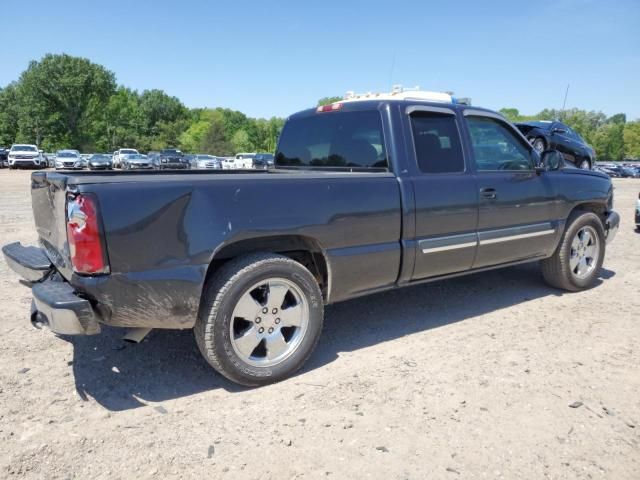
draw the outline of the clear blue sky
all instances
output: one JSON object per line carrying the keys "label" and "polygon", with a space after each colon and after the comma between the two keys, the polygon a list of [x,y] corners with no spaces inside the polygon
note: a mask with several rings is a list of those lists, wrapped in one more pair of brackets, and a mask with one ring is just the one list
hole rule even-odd
{"label": "clear blue sky", "polygon": [[623,111],[631,119],[640,118],[640,0],[444,1],[381,1],[354,2],[326,0],[269,2],[184,0],[174,1],[111,0],[107,2],[3,0],[0,9],[0,86],[18,78],[29,62],[51,52],[84,56],[113,70],[119,83],[140,90],[159,87],[191,107],[220,106],[241,110],[251,116],[281,116],[314,105],[321,96],[342,95],[347,91],[387,91],[392,83],[438,90],[453,90],[457,95],[472,97],[474,104],[496,109],[510,105],[529,115],[547,107],[561,107],[566,85],[571,85],[566,106],[603,111],[609,115]]}

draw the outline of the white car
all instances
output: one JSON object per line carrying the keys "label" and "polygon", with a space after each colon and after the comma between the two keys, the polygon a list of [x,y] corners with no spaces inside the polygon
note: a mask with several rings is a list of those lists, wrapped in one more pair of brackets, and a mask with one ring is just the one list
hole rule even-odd
{"label": "white car", "polygon": [[123,148],[114,152],[113,156],[113,160],[112,162],[113,168],[122,168],[122,160],[125,155],[136,155],[140,153],[135,149],[127,148]]}
{"label": "white car", "polygon": [[36,145],[24,144],[14,144],[11,148],[8,154],[8,163],[10,169],[21,168],[44,168],[48,165],[41,152]]}
{"label": "white car", "polygon": [[235,168],[240,169],[253,169],[253,159],[258,155],[254,152],[255,153],[237,153],[235,157]]}
{"label": "white car", "polygon": [[222,163],[222,169],[253,169],[253,159],[256,155],[256,153],[239,153],[232,157],[224,157]]}

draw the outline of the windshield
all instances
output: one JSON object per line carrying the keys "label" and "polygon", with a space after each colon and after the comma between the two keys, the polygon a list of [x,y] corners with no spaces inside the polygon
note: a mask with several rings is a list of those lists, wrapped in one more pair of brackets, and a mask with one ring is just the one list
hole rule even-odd
{"label": "windshield", "polygon": [[57,154],[57,158],[77,158],[78,156],[76,153],[67,151],[65,152],[58,152]]}
{"label": "windshield", "polygon": [[165,149],[167,150],[162,150],[162,152],[161,153],[165,155],[181,155],[182,152],[180,150],[174,149]]}
{"label": "windshield", "polygon": [[11,150],[14,151],[37,152],[37,148],[33,146],[27,145],[15,145],[17,146],[13,146]]}

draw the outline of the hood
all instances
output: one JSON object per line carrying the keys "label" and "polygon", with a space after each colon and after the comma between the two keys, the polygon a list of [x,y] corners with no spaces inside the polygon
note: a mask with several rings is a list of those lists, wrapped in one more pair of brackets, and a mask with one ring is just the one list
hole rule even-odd
{"label": "hood", "polygon": [[570,167],[562,168],[563,173],[574,175],[584,175],[597,177],[607,179],[610,177],[604,173],[593,170],[589,170]]}

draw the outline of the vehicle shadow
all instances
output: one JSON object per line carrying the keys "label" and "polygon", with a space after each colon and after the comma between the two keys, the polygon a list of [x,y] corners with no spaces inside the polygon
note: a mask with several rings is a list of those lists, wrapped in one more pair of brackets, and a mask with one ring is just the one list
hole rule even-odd
{"label": "vehicle shadow", "polygon": [[[339,352],[352,351],[404,336],[469,319],[492,311],[514,306],[537,298],[566,294],[545,285],[537,264],[530,264],[400,289],[341,303],[327,308],[324,330],[318,348],[302,371],[306,372],[324,366],[337,358]],[[215,373],[201,356],[195,343],[192,331],[154,330],[141,344],[126,344],[121,339],[125,329],[105,327],[101,335],[86,337],[65,337],[74,347],[73,370],[77,392],[84,399],[91,397],[108,410],[119,411],[145,406],[147,402],[161,402],[219,388],[232,392],[245,390]],[[611,278],[616,272],[603,269],[595,288],[605,279]]]}

